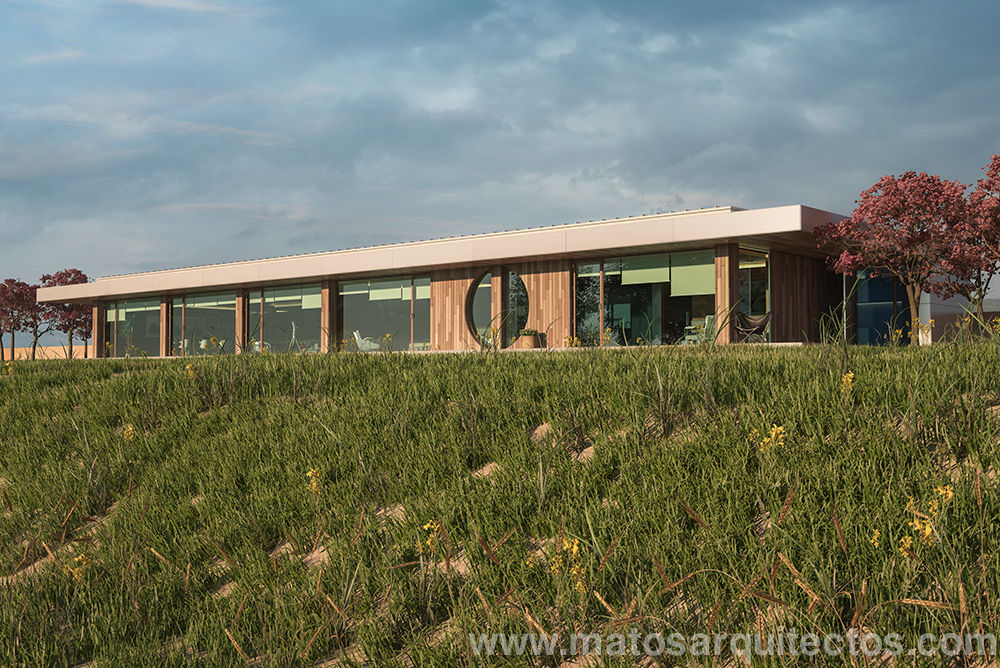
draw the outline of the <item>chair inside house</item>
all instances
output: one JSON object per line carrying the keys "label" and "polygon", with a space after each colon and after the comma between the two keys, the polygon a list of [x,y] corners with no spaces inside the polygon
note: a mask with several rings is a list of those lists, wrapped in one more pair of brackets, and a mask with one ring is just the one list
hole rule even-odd
{"label": "chair inside house", "polygon": [[751,316],[741,312],[736,315],[735,327],[738,333],[741,342],[762,343],[766,343],[768,339],[769,328],[773,314],[769,312],[759,316]]}
{"label": "chair inside house", "polygon": [[358,330],[354,330],[353,334],[358,350],[362,352],[373,352],[380,349],[380,344],[377,342],[367,337],[363,337]]}

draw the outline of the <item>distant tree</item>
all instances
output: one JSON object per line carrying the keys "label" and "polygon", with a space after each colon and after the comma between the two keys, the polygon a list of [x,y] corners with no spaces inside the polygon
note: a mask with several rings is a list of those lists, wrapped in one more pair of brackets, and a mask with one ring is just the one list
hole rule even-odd
{"label": "distant tree", "polygon": [[37,305],[33,288],[22,281],[12,278],[7,278],[0,285],[0,324],[3,330],[10,334],[10,357],[12,361],[15,357],[15,334],[19,331],[24,331],[29,318],[29,312]]}
{"label": "distant tree", "polygon": [[[47,319],[51,322],[52,328],[67,335],[68,339],[68,356],[72,360],[74,337],[78,337],[85,342],[89,339],[92,325],[92,312],[90,306],[86,304],[52,304],[47,307]],[[78,269],[73,268],[62,270],[53,274],[46,274],[40,277],[42,287],[52,287],[86,283],[88,279],[87,275]]]}
{"label": "distant tree", "polygon": [[867,269],[874,275],[884,272],[896,277],[904,286],[911,314],[911,343],[923,342],[918,315],[920,296],[925,290],[946,299],[955,294],[958,283],[970,280],[966,249],[957,252],[955,246],[971,243],[972,238],[968,224],[968,206],[964,195],[966,188],[964,184],[924,173],[910,171],[898,176],[886,175],[861,194],[854,211],[849,218],[817,227],[815,232],[820,244],[831,257],[832,268],[839,273],[854,273]]}
{"label": "distant tree", "polygon": [[983,301],[994,277],[1000,269],[1000,155],[993,155],[989,164],[982,168],[986,173],[984,178],[979,179],[968,199],[970,212],[968,219],[969,232],[977,242],[975,247],[976,253],[971,259],[965,260],[973,265],[975,271],[970,283],[973,288],[968,296],[971,305],[975,307],[981,323],[984,321]]}
{"label": "distant tree", "polygon": [[37,303],[37,296],[38,284],[25,285],[18,297],[23,316],[22,331],[30,334],[32,339],[31,350],[31,359],[35,361],[39,339],[53,329],[53,324],[49,318],[48,306]]}

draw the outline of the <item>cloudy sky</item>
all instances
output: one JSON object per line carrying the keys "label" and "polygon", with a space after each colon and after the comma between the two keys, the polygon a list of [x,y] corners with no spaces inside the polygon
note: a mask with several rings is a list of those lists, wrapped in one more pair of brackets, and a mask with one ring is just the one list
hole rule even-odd
{"label": "cloudy sky", "polygon": [[227,0],[0,0],[0,275],[35,280],[44,272],[77,265],[91,276],[731,203],[746,207],[804,203],[848,214],[857,193],[882,175],[915,168],[970,182],[1000,145],[1000,16],[994,2],[682,2],[623,0],[608,3],[525,1],[238,2]]}

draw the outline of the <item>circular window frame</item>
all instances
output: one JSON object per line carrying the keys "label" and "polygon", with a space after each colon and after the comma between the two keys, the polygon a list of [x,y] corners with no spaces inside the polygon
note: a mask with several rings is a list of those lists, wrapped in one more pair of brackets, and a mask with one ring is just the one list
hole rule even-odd
{"label": "circular window frame", "polygon": [[[484,345],[477,328],[474,316],[474,303],[477,291],[484,278],[490,276],[492,281],[495,267],[485,269],[470,283],[465,300],[465,323],[470,334],[480,345]],[[504,340],[504,320],[508,311],[508,295],[503,293],[499,327],[500,331],[500,348],[512,347],[521,337],[520,328],[507,344]],[[504,265],[499,268],[501,278],[507,272],[515,275],[524,287],[526,298],[526,307],[525,326],[531,310],[531,300],[525,283],[519,272],[508,266]],[[493,327],[492,302],[493,298],[491,285],[491,293],[490,326]]]}

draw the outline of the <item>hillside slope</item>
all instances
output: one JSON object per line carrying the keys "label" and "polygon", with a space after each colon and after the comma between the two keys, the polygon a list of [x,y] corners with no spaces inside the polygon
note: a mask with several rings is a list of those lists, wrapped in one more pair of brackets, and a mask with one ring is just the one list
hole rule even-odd
{"label": "hillside slope", "polygon": [[997,489],[1000,365],[997,346],[945,345],[922,350],[851,349],[849,360],[830,347],[647,349],[530,354],[269,356],[162,361],[19,362],[0,377],[1,546],[0,663],[13,664],[235,665],[257,660],[267,665],[367,662],[383,665],[459,665],[476,663],[464,634],[491,631],[604,631],[631,626],[660,631],[750,630],[783,625],[838,632],[851,626],[902,633],[909,644],[924,630],[997,629],[1000,585],[1000,494]]}

